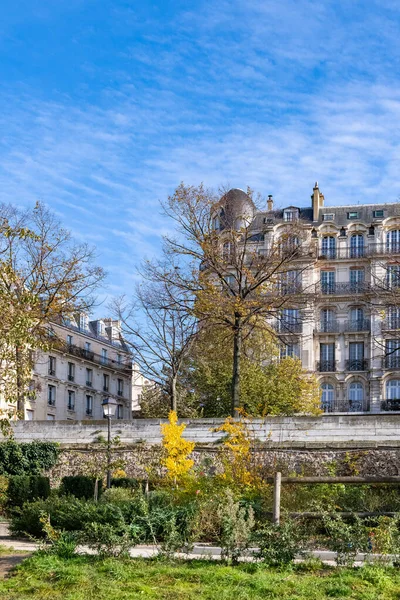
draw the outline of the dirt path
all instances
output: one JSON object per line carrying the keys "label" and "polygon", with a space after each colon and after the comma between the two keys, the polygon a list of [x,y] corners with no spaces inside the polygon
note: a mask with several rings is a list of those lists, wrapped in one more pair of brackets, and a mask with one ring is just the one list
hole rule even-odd
{"label": "dirt path", "polygon": [[5,578],[9,574],[11,570],[29,556],[29,553],[25,554],[19,553],[21,554],[6,554],[0,555],[0,579]]}

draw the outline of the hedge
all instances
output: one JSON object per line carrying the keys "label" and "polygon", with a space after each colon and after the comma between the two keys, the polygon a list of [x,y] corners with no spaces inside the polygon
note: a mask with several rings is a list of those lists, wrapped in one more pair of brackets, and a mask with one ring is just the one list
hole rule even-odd
{"label": "hedge", "polygon": [[9,478],[7,493],[7,507],[12,510],[17,507],[21,507],[24,503],[39,499],[45,499],[49,497],[50,493],[50,483],[49,478],[36,475],[29,476],[25,475],[16,475]]}
{"label": "hedge", "polygon": [[[62,478],[60,492],[66,494],[70,494],[80,499],[85,499],[89,500],[94,498],[96,478],[82,475],[77,475],[75,476],[66,476]],[[98,480],[98,497],[100,497],[102,492],[102,481]]]}
{"label": "hedge", "polygon": [[0,442],[0,475],[40,475],[43,471],[47,471],[55,465],[57,461],[59,453],[59,448],[57,443],[36,441],[29,443],[19,443],[13,440],[8,440],[4,442]]}

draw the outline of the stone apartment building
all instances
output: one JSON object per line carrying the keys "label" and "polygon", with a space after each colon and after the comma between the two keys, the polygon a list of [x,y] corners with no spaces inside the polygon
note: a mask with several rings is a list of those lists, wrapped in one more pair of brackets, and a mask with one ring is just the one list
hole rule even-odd
{"label": "stone apartment building", "polygon": [[[224,209],[234,216],[249,215],[259,253],[288,232],[300,229],[305,238],[288,272],[282,273],[281,292],[294,286],[303,292],[306,302],[299,308],[295,306],[283,309],[280,319],[275,324],[283,340],[282,355],[298,356],[306,370],[316,373],[322,389],[322,409],[327,412],[379,412],[385,410],[400,410],[400,204],[360,204],[345,206],[324,206],[324,197],[316,182],[311,199],[311,207],[290,206],[274,211],[272,195],[269,197],[267,211],[255,211],[254,206],[244,191],[235,189],[228,192]],[[216,227],[219,228],[219,218],[216,214]]]}
{"label": "stone apartment building", "polygon": [[141,388],[146,382],[138,375],[133,367],[132,358],[122,338],[119,323],[110,319],[101,319],[89,322],[87,315],[78,315],[76,319],[62,324],[52,324],[52,328],[60,343],[58,348],[47,353],[37,352],[33,375],[36,392],[35,399],[25,402],[25,420],[87,420],[103,418],[102,400],[106,397],[114,397],[118,403],[115,419],[132,419],[132,410],[137,411]]}

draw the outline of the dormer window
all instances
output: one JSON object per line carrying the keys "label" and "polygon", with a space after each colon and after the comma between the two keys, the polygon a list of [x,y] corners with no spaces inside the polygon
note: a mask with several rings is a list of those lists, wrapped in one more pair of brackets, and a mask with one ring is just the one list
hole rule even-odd
{"label": "dormer window", "polygon": [[347,213],[347,219],[350,220],[358,219],[358,212],[356,211],[352,211]]}
{"label": "dormer window", "polygon": [[323,217],[323,221],[333,221],[334,219],[334,214],[332,213],[325,213],[327,214],[323,214],[322,219]]}
{"label": "dormer window", "polygon": [[292,222],[299,219],[299,210],[295,208],[289,208],[284,210],[283,215],[283,220],[286,222]]}
{"label": "dormer window", "polygon": [[384,216],[384,211],[383,209],[381,210],[377,210],[373,211],[373,217],[376,218],[383,218]]}

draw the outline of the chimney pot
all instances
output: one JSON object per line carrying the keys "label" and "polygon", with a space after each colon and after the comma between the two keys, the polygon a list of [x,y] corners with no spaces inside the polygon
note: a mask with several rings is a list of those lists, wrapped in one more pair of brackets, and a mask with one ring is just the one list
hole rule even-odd
{"label": "chimney pot", "polygon": [[272,195],[268,195],[267,205],[268,209],[268,211],[272,211],[273,209],[273,197]]}

